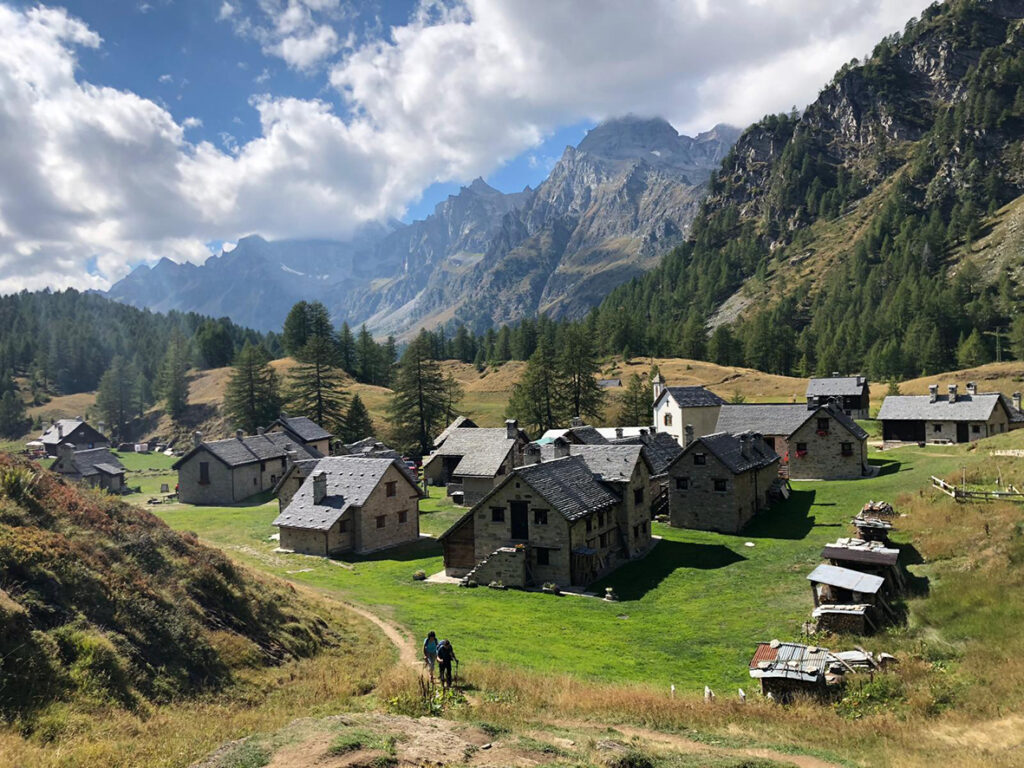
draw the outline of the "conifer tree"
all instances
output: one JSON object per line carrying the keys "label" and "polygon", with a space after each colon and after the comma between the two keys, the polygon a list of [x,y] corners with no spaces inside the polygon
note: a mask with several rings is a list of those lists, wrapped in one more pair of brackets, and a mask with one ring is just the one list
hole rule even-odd
{"label": "conifer tree", "polygon": [[232,372],[225,391],[224,410],[232,425],[251,434],[259,427],[270,423],[280,414],[281,402],[278,377],[269,363],[269,357],[264,349],[247,342],[235,359]]}
{"label": "conifer tree", "polygon": [[595,376],[600,370],[596,350],[589,329],[581,324],[574,324],[566,327],[562,340],[562,350],[559,361],[559,371],[565,383],[570,416],[578,416],[585,419],[596,421],[602,418],[604,405],[604,392],[597,383]]}
{"label": "conifer tree", "polygon": [[344,379],[337,365],[337,349],[328,337],[313,335],[297,355],[298,363],[289,374],[287,389],[288,410],[296,415],[306,416],[330,432],[340,434],[344,429],[346,413],[349,403],[347,394],[343,391]]}
{"label": "conifer tree", "polygon": [[957,360],[960,368],[972,368],[982,365],[991,361],[991,357],[982,337],[976,327],[967,338],[960,340],[957,350]]}
{"label": "conifer tree", "polygon": [[133,366],[125,361],[121,356],[115,356],[106,372],[101,377],[97,394],[96,405],[101,417],[114,437],[120,441],[129,438],[128,427],[138,408],[138,378]]}
{"label": "conifer tree", "polygon": [[374,426],[369,413],[359,395],[355,394],[348,409],[345,420],[344,428],[340,435],[344,443],[352,443],[374,434]]}
{"label": "conifer tree", "polygon": [[420,456],[429,452],[434,435],[443,428],[448,404],[448,393],[446,389],[444,376],[437,361],[431,357],[432,343],[430,335],[422,330],[415,340],[408,346],[399,363],[394,377],[393,392],[389,405],[389,412],[394,438],[399,446]]}
{"label": "conifer tree", "polygon": [[618,418],[620,426],[644,426],[649,425],[653,417],[653,402],[652,385],[633,372],[629,379],[624,393],[622,397]]}
{"label": "conifer tree", "polygon": [[158,394],[164,402],[166,411],[171,418],[176,421],[182,417],[187,406],[188,392],[188,384],[186,376],[188,368],[188,355],[186,342],[178,330],[173,335],[161,365],[158,377]]}
{"label": "conifer tree", "polygon": [[550,341],[542,337],[530,358],[522,376],[512,389],[507,411],[508,417],[518,420],[522,428],[539,435],[546,431],[566,424],[569,418],[566,400],[566,382],[559,371],[558,358]]}

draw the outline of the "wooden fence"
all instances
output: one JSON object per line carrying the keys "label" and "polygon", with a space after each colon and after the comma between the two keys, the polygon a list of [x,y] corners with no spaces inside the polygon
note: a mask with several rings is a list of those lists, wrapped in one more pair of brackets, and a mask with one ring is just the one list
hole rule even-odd
{"label": "wooden fence", "polygon": [[950,484],[935,476],[931,476],[932,486],[960,502],[972,500],[1001,501],[1008,501],[1024,503],[1024,494],[1015,488],[1007,491],[983,491],[969,490]]}

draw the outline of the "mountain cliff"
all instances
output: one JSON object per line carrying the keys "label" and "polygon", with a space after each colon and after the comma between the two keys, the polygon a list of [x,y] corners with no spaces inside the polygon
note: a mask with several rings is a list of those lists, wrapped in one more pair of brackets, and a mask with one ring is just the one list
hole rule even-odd
{"label": "mountain cliff", "polygon": [[365,323],[378,334],[403,332],[456,319],[480,329],[544,311],[560,317],[580,317],[616,285],[653,267],[661,253],[682,241],[712,174],[740,131],[724,125],[693,138],[681,135],[665,120],[625,117],[597,125],[577,147],[568,147],[546,180],[537,188],[504,194],[478,179],[441,203],[422,222],[369,227],[351,242],[297,241],[268,242],[257,236],[242,238],[235,249],[211,258],[202,267],[163,260],[153,267],[143,266],[113,286],[107,295],[126,303],[158,310],[178,309],[231,318],[251,327],[269,331],[279,328],[290,306],[300,299],[324,301],[337,322]]}
{"label": "mountain cliff", "polygon": [[866,61],[845,64],[803,113],[769,116],[744,131],[712,180],[689,239],[643,278],[612,291],[597,313],[606,350],[710,357],[717,362],[746,365],[780,373],[867,370],[874,378],[905,377],[983,362],[993,352],[985,334],[1005,329],[1014,319],[1022,281],[1022,259],[985,270],[975,256],[976,242],[1000,207],[1024,193],[1024,3],[1019,0],[956,0],[931,6],[901,32],[881,41]]}

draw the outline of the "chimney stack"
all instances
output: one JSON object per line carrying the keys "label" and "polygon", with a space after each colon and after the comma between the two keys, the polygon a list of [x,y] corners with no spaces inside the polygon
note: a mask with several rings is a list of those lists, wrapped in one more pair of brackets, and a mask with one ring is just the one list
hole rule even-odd
{"label": "chimney stack", "polygon": [[621,427],[616,427],[615,429],[615,433],[616,439],[622,439],[623,437],[623,428]]}
{"label": "chimney stack", "polygon": [[258,427],[257,428],[257,434],[261,436],[265,434],[265,428],[261,426],[260,426]]}
{"label": "chimney stack", "polygon": [[530,443],[527,447],[525,452],[524,463],[527,467],[541,463],[542,459],[541,448],[534,443]]}
{"label": "chimney stack", "polygon": [[318,470],[313,476],[313,504],[320,504],[326,495],[326,473],[322,470]]}
{"label": "chimney stack", "polygon": [[1021,411],[1022,401],[1022,396],[1021,392],[1014,392],[1012,395],[1012,399],[1013,405],[1016,410]]}
{"label": "chimney stack", "polygon": [[808,395],[806,398],[807,410],[815,410],[817,406],[817,400],[815,396]]}
{"label": "chimney stack", "polygon": [[57,422],[56,426],[58,438],[61,439],[63,438],[63,425],[61,422]]}
{"label": "chimney stack", "polygon": [[68,442],[70,443],[63,443],[58,446],[58,453],[62,462],[64,465],[65,470],[70,470],[73,466],[75,448],[75,444]]}
{"label": "chimney stack", "polygon": [[938,392],[938,385],[934,384],[929,385],[929,392],[930,402],[934,404],[937,400]]}
{"label": "chimney stack", "polygon": [[202,431],[195,431],[193,434],[193,446],[198,447],[202,442]]}
{"label": "chimney stack", "polygon": [[570,454],[570,443],[562,437],[558,437],[553,441],[554,451],[554,455],[555,459],[568,457]]}
{"label": "chimney stack", "polygon": [[749,453],[750,433],[743,433],[739,435],[740,449],[741,455],[746,459],[750,459]]}
{"label": "chimney stack", "polygon": [[840,373],[837,371],[833,371],[831,375],[832,375],[833,378],[837,378],[840,377]]}
{"label": "chimney stack", "polygon": [[967,383],[966,388],[967,394],[973,397],[973,396],[977,394],[977,389],[976,382],[971,381]]}
{"label": "chimney stack", "polygon": [[694,428],[692,424],[686,424],[684,430],[685,437],[684,442],[684,448],[690,445],[694,440]]}
{"label": "chimney stack", "polygon": [[506,427],[506,434],[508,439],[514,440],[518,437],[519,431],[517,419],[509,419],[505,421]]}
{"label": "chimney stack", "polygon": [[243,430],[241,429],[236,429],[236,431],[235,436],[237,440],[243,440],[244,434]]}
{"label": "chimney stack", "polygon": [[955,404],[957,401],[957,396],[958,386],[955,384],[951,384],[947,386],[948,392],[948,400],[949,404]]}
{"label": "chimney stack", "polygon": [[578,415],[571,417],[570,424],[570,428],[575,428],[585,426],[582,418]]}

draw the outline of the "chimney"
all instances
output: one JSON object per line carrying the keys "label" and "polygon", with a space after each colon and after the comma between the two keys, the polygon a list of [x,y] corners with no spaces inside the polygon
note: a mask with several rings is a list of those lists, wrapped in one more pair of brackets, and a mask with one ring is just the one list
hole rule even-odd
{"label": "chimney", "polygon": [[326,474],[322,469],[313,475],[313,504],[320,504],[326,495]]}
{"label": "chimney", "polygon": [[808,395],[806,398],[807,404],[807,410],[815,410],[817,406],[817,400],[815,396]]}
{"label": "chimney", "polygon": [[977,394],[977,389],[976,382],[971,381],[966,384],[966,390],[968,395],[973,396]]}
{"label": "chimney", "polygon": [[517,439],[519,433],[518,422],[514,419],[510,419],[505,421],[507,438],[513,440]]}
{"label": "chimney", "polygon": [[958,386],[955,384],[951,384],[947,386],[948,392],[948,400],[949,404],[955,404],[957,401],[957,394]]}
{"label": "chimney", "polygon": [[648,434],[648,429],[644,428],[641,428],[639,433],[641,437],[646,437]]}
{"label": "chimney", "polygon": [[524,463],[527,466],[531,466],[542,462],[541,448],[534,443],[530,443],[525,450]]}
{"label": "chimney", "polygon": [[58,438],[61,439],[63,438],[63,425],[60,421],[56,425]]}
{"label": "chimney", "polygon": [[288,414],[282,410],[282,411],[279,412],[279,416],[281,420],[285,420],[289,418]]}
{"label": "chimney", "polygon": [[261,436],[265,434],[265,428],[261,426],[260,426],[258,427],[257,428],[257,434]]}
{"label": "chimney", "polygon": [[1021,392],[1014,392],[1012,395],[1012,399],[1013,405],[1016,410],[1021,411],[1022,401],[1022,396]]}
{"label": "chimney", "polygon": [[553,441],[554,451],[554,458],[564,458],[570,455],[570,443],[562,437],[558,437]]}
{"label": "chimney", "polygon": [[615,435],[616,439],[622,439],[623,437],[623,428],[621,427],[616,427],[615,430]]}
{"label": "chimney", "polygon": [[838,371],[833,371],[830,375],[834,378],[836,378],[840,377],[840,373]]}
{"label": "chimney", "polygon": [[685,435],[684,444],[684,448],[690,445],[694,440],[694,428],[692,424],[686,424],[684,430]]}
{"label": "chimney", "polygon": [[584,422],[580,416],[576,415],[571,418],[570,423],[570,428],[575,428],[584,426]]}
{"label": "chimney", "polygon": [[195,431],[193,434],[193,446],[198,447],[202,442],[202,431]]}
{"label": "chimney", "polygon": [[74,459],[75,445],[69,442],[70,443],[63,443],[58,446],[58,453],[62,462],[64,465],[65,470],[70,470],[73,466]]}
{"label": "chimney", "polygon": [[244,434],[243,430],[241,429],[236,429],[236,431],[235,436],[237,440],[243,440]]}
{"label": "chimney", "polygon": [[930,402],[934,404],[937,400],[938,392],[938,385],[934,384],[929,385],[929,392]]}
{"label": "chimney", "polygon": [[653,400],[657,401],[665,388],[664,381],[659,371],[652,380],[652,388]]}
{"label": "chimney", "polygon": [[751,435],[748,433],[743,433],[737,437],[739,437],[741,455],[746,459],[750,458],[749,454],[750,440]]}

